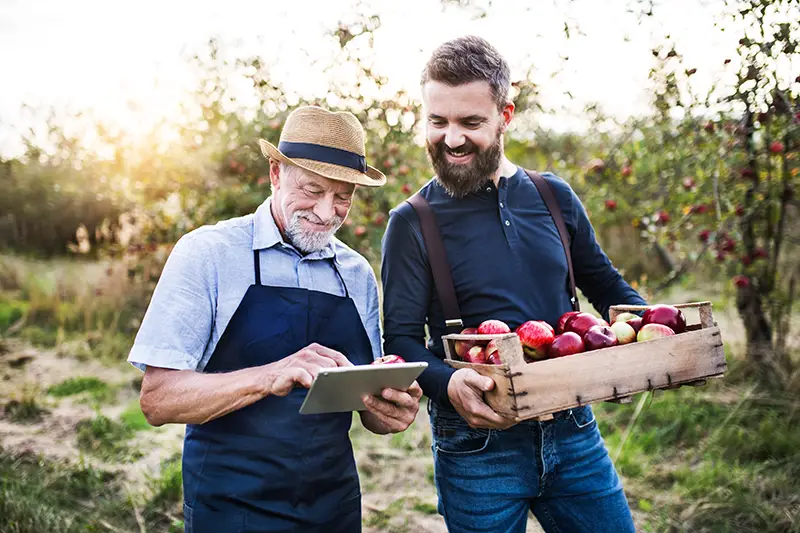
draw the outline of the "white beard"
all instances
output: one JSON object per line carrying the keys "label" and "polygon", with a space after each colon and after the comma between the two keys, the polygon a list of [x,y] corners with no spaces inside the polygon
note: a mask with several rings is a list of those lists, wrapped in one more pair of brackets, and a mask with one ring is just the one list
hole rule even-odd
{"label": "white beard", "polygon": [[[330,229],[323,231],[309,231],[303,228],[301,219],[306,219],[315,223],[323,223],[311,210],[296,210],[288,220],[285,232],[288,239],[293,246],[302,252],[307,253],[321,250],[329,245],[335,232],[340,228],[344,221],[343,217],[335,216],[332,221]],[[287,219],[285,206],[282,206],[285,221]]]}

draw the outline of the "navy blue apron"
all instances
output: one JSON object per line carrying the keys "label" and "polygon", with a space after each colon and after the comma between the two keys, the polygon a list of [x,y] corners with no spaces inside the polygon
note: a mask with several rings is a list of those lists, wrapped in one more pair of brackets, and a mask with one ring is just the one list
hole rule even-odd
{"label": "navy blue apron", "polygon": [[[186,533],[253,533],[257,532],[352,533],[361,531],[361,502],[359,481],[348,433],[353,413],[299,415],[299,409],[308,391],[301,387],[293,390],[285,397],[269,396],[241,409],[201,425],[187,425],[183,457],[184,515]],[[226,372],[276,362],[315,342],[342,353],[355,365],[372,362],[372,347],[356,307],[333,260],[333,266],[344,288],[345,297],[307,289],[265,286],[261,284],[258,251],[254,251],[255,283],[249,287],[225,330],[206,367],[205,372]]]}

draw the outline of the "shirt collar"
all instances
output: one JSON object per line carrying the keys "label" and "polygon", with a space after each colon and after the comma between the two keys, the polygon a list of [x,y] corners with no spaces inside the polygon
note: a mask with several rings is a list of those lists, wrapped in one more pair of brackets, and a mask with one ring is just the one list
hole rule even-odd
{"label": "shirt collar", "polygon": [[[256,209],[253,222],[254,227],[252,249],[255,250],[267,249],[279,245],[295,250],[294,246],[284,241],[271,212],[271,205],[272,197],[270,196]],[[324,248],[306,255],[310,259],[323,259],[335,257],[332,241]]]}

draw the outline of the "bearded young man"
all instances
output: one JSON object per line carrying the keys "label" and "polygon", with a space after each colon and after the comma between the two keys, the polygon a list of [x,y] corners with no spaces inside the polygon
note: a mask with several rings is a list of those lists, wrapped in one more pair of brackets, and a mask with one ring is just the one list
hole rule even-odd
{"label": "bearded young man", "polygon": [[[184,517],[186,533],[233,533],[237,532],[356,533],[361,531],[360,487],[348,433],[353,414],[299,415],[299,409],[312,382],[321,368],[367,364],[381,355],[377,282],[368,261],[333,236],[347,217],[356,186],[380,186],[386,182],[382,173],[366,165],[363,128],[351,113],[332,113],[317,107],[302,107],[288,116],[278,148],[262,140],[261,150],[270,161],[271,196],[252,214],[193,230],[178,241],[165,266],[128,359],[145,372],[141,392],[141,407],[150,424],[187,423],[183,457]],[[378,434],[404,431],[416,417],[421,390],[415,382],[407,391],[385,389],[380,397],[365,396],[366,411],[360,412],[362,425]]]}
{"label": "bearded young man", "polygon": [[[635,531],[626,498],[589,406],[556,413],[552,421],[525,421],[517,424],[493,411],[482,398],[496,383],[470,369],[455,370],[445,364],[441,336],[449,331],[416,206],[405,202],[392,211],[383,243],[382,279],[384,291],[384,350],[412,361],[426,361],[429,365],[419,380],[429,403],[439,507],[450,532],[524,532],[530,510],[547,532],[597,532],[622,533]],[[544,320],[555,326],[562,313],[572,310],[565,250],[550,212],[532,179],[503,154],[503,137],[513,117],[514,105],[509,100],[509,68],[499,53],[486,40],[466,36],[443,44],[433,54],[421,75],[428,154],[436,174],[410,202],[427,204],[438,226],[464,328],[474,327],[486,319],[500,319],[513,329],[529,319]],[[598,244],[584,208],[568,184],[552,174],[545,174],[543,186],[551,187],[567,227],[576,284],[605,318],[612,304],[642,304],[646,303],[620,276]],[[425,346],[425,326],[430,331],[430,342]]]}

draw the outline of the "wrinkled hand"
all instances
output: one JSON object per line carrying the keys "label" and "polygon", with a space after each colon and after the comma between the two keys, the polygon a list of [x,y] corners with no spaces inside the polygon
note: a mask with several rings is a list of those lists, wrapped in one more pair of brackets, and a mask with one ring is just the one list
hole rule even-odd
{"label": "wrinkled hand", "polygon": [[314,380],[321,369],[326,368],[349,366],[354,365],[341,353],[313,342],[308,346],[293,354],[278,361],[264,366],[269,394],[279,396],[285,396],[294,388],[298,386],[310,388]]}
{"label": "wrinkled hand", "polygon": [[502,416],[490,408],[483,400],[483,393],[491,390],[495,387],[495,383],[491,378],[484,376],[469,368],[462,368],[452,374],[448,387],[448,396],[453,406],[472,428],[506,429],[516,424],[514,420]]}
{"label": "wrinkled hand", "polygon": [[382,391],[381,396],[365,395],[361,398],[366,408],[377,420],[383,426],[391,433],[398,433],[404,431],[412,424],[416,417],[419,409],[419,402],[422,395],[422,389],[415,381],[406,391],[388,388]]}

